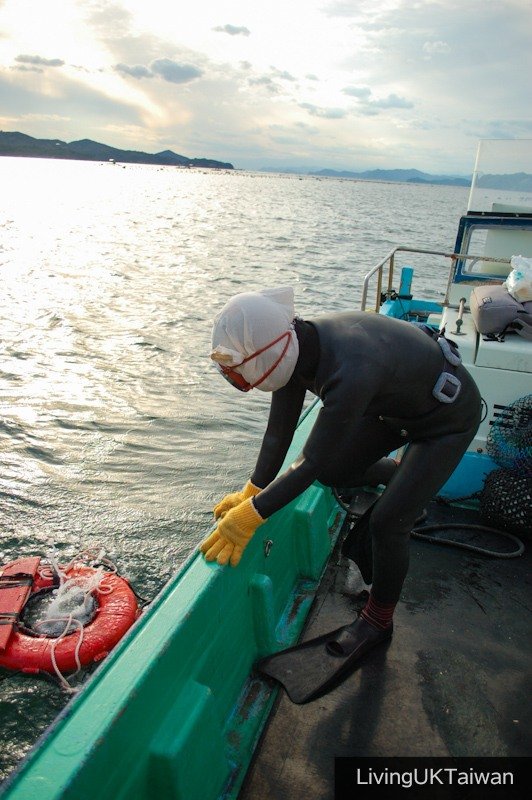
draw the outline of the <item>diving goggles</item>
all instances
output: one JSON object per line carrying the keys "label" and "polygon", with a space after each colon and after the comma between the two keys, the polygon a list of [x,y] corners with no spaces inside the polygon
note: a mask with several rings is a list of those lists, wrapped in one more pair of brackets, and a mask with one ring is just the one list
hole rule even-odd
{"label": "diving goggles", "polygon": [[[237,365],[227,366],[215,362],[217,368],[226,380],[233,386],[243,392],[247,392],[261,384],[277,367],[287,352],[290,342],[291,330],[288,330],[271,342],[251,355],[247,357]],[[251,384],[236,370],[261,354],[279,342],[286,337],[286,342],[280,355],[270,368],[255,382]]]}

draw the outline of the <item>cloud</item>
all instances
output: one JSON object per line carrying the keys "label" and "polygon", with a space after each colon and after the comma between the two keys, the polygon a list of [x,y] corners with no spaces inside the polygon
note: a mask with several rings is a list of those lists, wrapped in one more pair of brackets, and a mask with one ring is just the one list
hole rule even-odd
{"label": "cloud", "polygon": [[318,127],[315,127],[302,122],[297,122],[290,126],[279,124],[269,125],[269,130],[271,141],[277,144],[292,146],[296,149],[299,150],[308,143],[308,137],[318,135],[320,131]]}
{"label": "cloud", "polygon": [[94,30],[95,38],[110,54],[115,63],[129,67],[143,66],[151,72],[157,72],[153,68],[153,61],[171,62],[201,70],[203,66],[209,63],[208,57],[204,54],[175,41],[170,37],[162,38],[154,34],[143,32],[139,33],[133,32],[131,23],[133,19],[132,14],[110,3],[106,0],[102,0],[102,8],[89,17],[88,22]]}
{"label": "cloud", "polygon": [[369,102],[370,106],[377,109],[404,108],[413,108],[414,104],[406,99],[397,95],[392,93],[385,98]]}
{"label": "cloud", "polygon": [[349,96],[354,97],[361,99],[368,99],[371,95],[371,90],[366,87],[360,87],[350,86],[345,88],[341,91],[345,94]]}
{"label": "cloud", "polygon": [[149,68],[141,64],[130,65],[120,62],[113,67],[114,70],[120,73],[134,78],[138,80],[145,78],[151,78],[157,76],[168,82],[179,84],[187,83],[200,77],[204,74],[203,70],[189,63],[179,62],[166,58],[152,60]]}
{"label": "cloud", "polygon": [[328,16],[335,17],[356,17],[360,12],[360,7],[362,4],[357,0],[335,0],[332,2],[328,3],[323,12]]}
{"label": "cloud", "polygon": [[14,69],[21,72],[28,72],[43,73],[44,71],[42,68],[34,66],[19,65],[12,68]]}
{"label": "cloud", "polygon": [[376,100],[369,100],[361,102],[357,108],[358,112],[365,116],[375,116],[383,111],[393,109],[409,109],[414,107],[413,103],[405,98],[399,96],[395,94],[391,94],[386,97]]}
{"label": "cloud", "polygon": [[103,0],[99,4],[97,1],[89,6],[90,12],[87,18],[87,22],[94,28],[102,33],[106,34],[110,31],[118,31],[123,33],[129,29],[133,20],[133,14],[125,8],[108,0]]}
{"label": "cloud", "polygon": [[434,41],[432,42],[428,41],[423,44],[422,50],[429,56],[436,54],[445,54],[450,53],[451,49],[450,45],[446,42],[442,41]]}
{"label": "cloud", "polygon": [[273,94],[278,94],[281,90],[279,86],[268,76],[258,76],[260,77],[249,78],[247,83],[251,86],[262,86],[268,91]]}
{"label": "cloud", "polygon": [[262,75],[257,75],[248,78],[247,82],[249,86],[261,87],[265,89],[271,94],[286,94],[285,88],[278,83],[273,79],[277,79],[285,81],[294,82],[297,80],[292,74],[286,71],[280,70],[272,66],[270,69],[270,74]]}
{"label": "cloud", "polygon": [[366,116],[373,116],[379,113],[383,110],[392,109],[404,109],[413,108],[414,104],[405,98],[391,92],[388,96],[378,99],[373,99],[371,90],[367,87],[348,86],[342,90],[343,94],[355,98],[360,101],[356,107],[357,111]]}
{"label": "cloud", "polygon": [[163,58],[154,60],[150,65],[152,72],[160,76],[166,81],[178,84],[187,83],[200,77],[203,75],[203,71],[197,67],[190,64],[177,62],[167,58]]}
{"label": "cloud", "polygon": [[65,62],[59,58],[49,59],[36,55],[25,55],[23,54],[16,57],[15,61],[22,64],[40,67],[59,67],[64,66]]}
{"label": "cloud", "polygon": [[292,74],[285,70],[280,70],[272,66],[271,69],[272,73],[278,78],[283,80],[292,81],[292,82],[297,80]]}
{"label": "cloud", "polygon": [[468,133],[478,139],[510,139],[529,138],[532,134],[532,120],[528,119],[516,119],[502,120],[482,121],[470,122],[471,128]]}
{"label": "cloud", "polygon": [[328,119],[338,119],[345,118],[348,113],[345,109],[335,108],[324,108],[308,103],[300,103],[299,106],[307,111],[312,116]]}
{"label": "cloud", "polygon": [[[365,17],[362,25],[359,17],[348,22],[354,38],[361,37],[366,47],[351,48],[351,55],[343,60],[342,67],[352,73],[365,75],[364,82],[385,99],[392,94],[415,102],[415,116],[417,124],[426,125],[439,118],[441,125],[452,119],[451,127],[456,138],[451,142],[449,133],[437,137],[449,148],[455,147],[458,152],[460,138],[476,138],[476,131],[486,129],[487,122],[494,117],[519,119],[530,105],[525,99],[530,92],[530,76],[532,69],[532,49],[530,45],[530,3],[523,0],[487,3],[483,0],[473,0],[465,4],[452,0],[413,3],[408,0],[395,0],[389,3],[371,6],[362,2]],[[356,106],[360,115],[370,118],[379,113],[391,114],[395,110],[410,126],[414,126],[414,114],[405,119],[409,111],[387,101],[388,109],[370,104],[363,105],[359,99]],[[368,22],[376,23],[370,29]],[[370,101],[378,99],[371,95]]]}
{"label": "cloud", "polygon": [[315,135],[319,133],[319,128],[308,124],[308,123],[300,121],[295,123],[295,127],[301,130],[304,134],[309,135]]}
{"label": "cloud", "polygon": [[142,65],[137,65],[131,66],[121,63],[114,65],[114,70],[123,74],[133,77],[137,79],[146,78],[150,78],[154,77],[153,73],[146,67]]}
{"label": "cloud", "polygon": [[[96,138],[95,129],[114,121],[120,124],[143,124],[143,111],[126,101],[121,102],[115,97],[110,97],[97,90],[65,77],[64,73],[60,72],[55,76],[53,92],[48,92],[46,88],[36,82],[3,80],[0,74],[0,95],[2,99],[2,113],[11,116],[18,116],[20,126],[24,127],[26,120],[30,120],[32,126],[28,133],[39,137],[71,139],[92,135]],[[62,127],[60,133],[54,132],[54,126],[50,124],[54,118],[59,118],[72,121],[71,127]],[[79,119],[83,119],[83,127],[79,126]],[[40,120],[40,125],[35,124],[35,120]]]}
{"label": "cloud", "polygon": [[216,26],[213,30],[217,32],[225,33],[232,36],[242,35],[245,36],[249,36],[251,32],[247,27],[243,26],[236,26],[229,24],[222,26]]}

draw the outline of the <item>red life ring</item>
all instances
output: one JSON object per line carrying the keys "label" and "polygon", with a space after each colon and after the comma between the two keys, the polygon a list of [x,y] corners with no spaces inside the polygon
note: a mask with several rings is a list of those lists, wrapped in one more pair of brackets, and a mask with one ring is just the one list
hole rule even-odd
{"label": "red life ring", "polygon": [[[81,629],[75,629],[61,638],[53,638],[43,635],[29,635],[15,626],[5,647],[0,652],[0,667],[30,673],[47,672],[53,674],[57,671],[54,666],[54,660],[60,672],[65,674],[77,671],[79,662],[83,667],[103,659],[129,629],[140,613],[135,594],[126,580],[115,573],[105,572],[96,593],[97,607],[95,614],[90,622]],[[42,568],[35,572],[31,586],[31,594],[54,586],[52,570]],[[90,577],[96,573],[95,568],[76,564],[65,569],[66,578]],[[0,573],[15,576],[17,572],[16,565],[23,562],[12,562],[3,567]],[[4,587],[4,591],[14,591]]]}

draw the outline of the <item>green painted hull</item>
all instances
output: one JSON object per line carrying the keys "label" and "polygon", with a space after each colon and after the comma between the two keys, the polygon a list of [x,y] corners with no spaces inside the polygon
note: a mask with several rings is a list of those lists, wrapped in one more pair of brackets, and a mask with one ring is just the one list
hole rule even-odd
{"label": "green painted hull", "polygon": [[[133,800],[156,797],[195,800],[236,797],[262,728],[274,699],[274,693],[252,675],[252,664],[260,656],[297,641],[343,518],[330,491],[316,484],[266,523],[247,549],[237,570],[208,564],[197,553],[191,557],[46,734],[5,787],[1,796],[13,800],[72,798],[76,800]],[[315,404],[302,419],[286,462],[294,460],[312,426],[317,408]]]}

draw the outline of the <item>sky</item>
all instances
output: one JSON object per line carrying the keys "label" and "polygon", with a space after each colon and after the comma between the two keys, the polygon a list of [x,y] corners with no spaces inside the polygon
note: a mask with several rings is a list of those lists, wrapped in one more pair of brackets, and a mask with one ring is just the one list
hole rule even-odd
{"label": "sky", "polygon": [[532,4],[525,0],[203,0],[0,0],[0,129],[67,141],[88,138],[120,148],[157,152],[167,149],[192,158],[207,157],[229,162],[242,169],[285,168],[352,170],[414,168],[437,174],[470,174],[479,138],[532,138]]}

